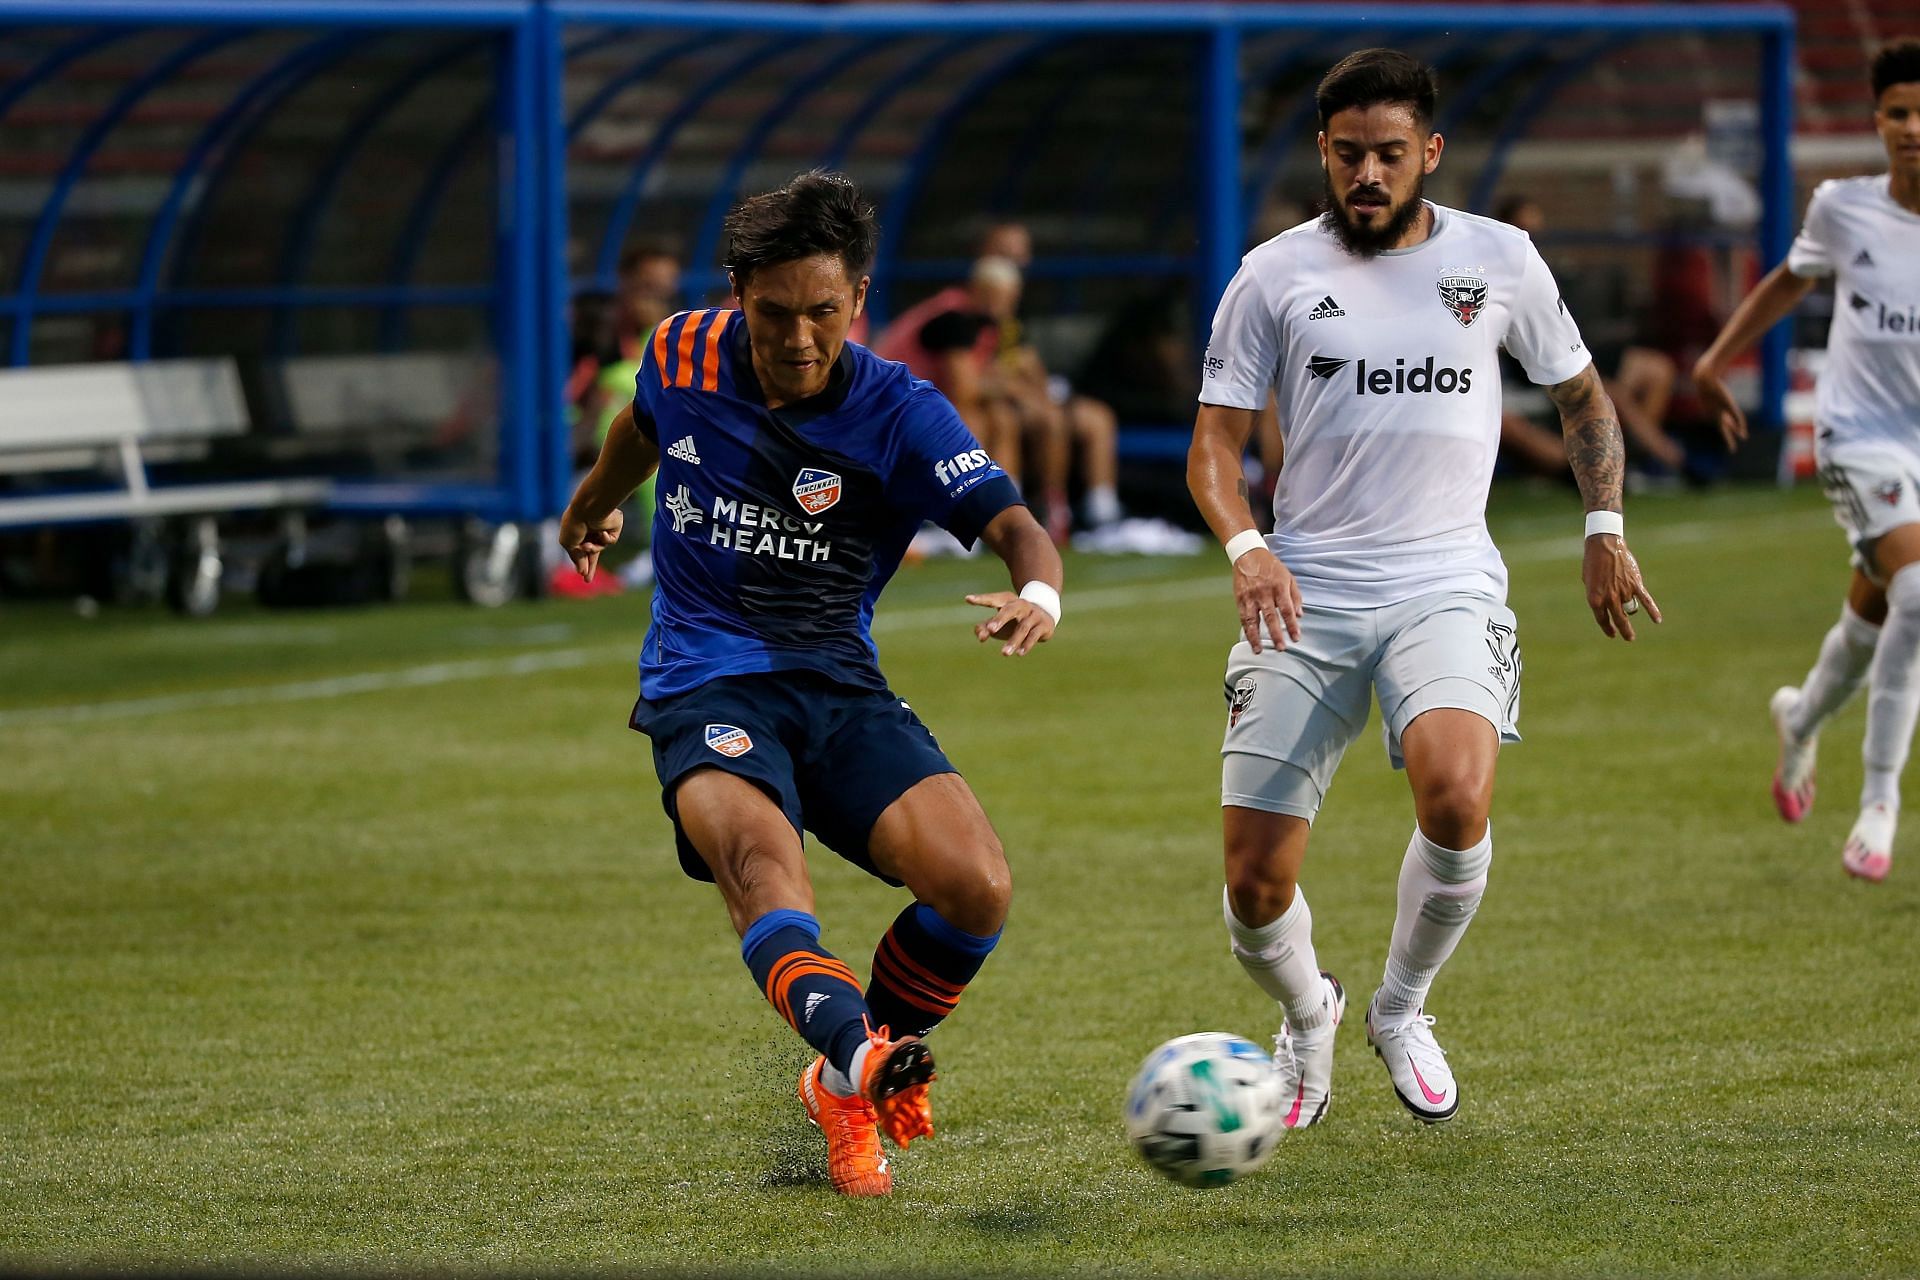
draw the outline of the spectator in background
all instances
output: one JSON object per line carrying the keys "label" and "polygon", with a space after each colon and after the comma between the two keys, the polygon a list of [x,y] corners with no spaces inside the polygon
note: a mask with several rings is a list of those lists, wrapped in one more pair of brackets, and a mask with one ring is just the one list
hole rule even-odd
{"label": "spectator in background", "polygon": [[874,353],[905,364],[913,374],[934,384],[949,400],[988,453],[1018,484],[1020,475],[1019,427],[1011,406],[999,393],[994,378],[994,361],[1000,346],[999,326],[1012,317],[1019,300],[1021,279],[1018,267],[1008,259],[989,257],[975,261],[967,283],[941,290],[899,314],[873,342]]}
{"label": "spectator in background", "polygon": [[[1649,460],[1668,475],[1678,476],[1686,470],[1686,450],[1664,429],[1678,373],[1676,361],[1652,345],[1630,338],[1624,343],[1600,341],[1598,328],[1586,334],[1606,391],[1614,402],[1630,450],[1637,455],[1643,466]],[[1517,412],[1502,410],[1501,448],[1529,469],[1552,475],[1566,474],[1567,464],[1562,437]],[[1538,239],[1547,227],[1544,211],[1537,201],[1523,193],[1505,197],[1495,208],[1495,217]],[[1561,279],[1571,278],[1571,273],[1559,273]],[[1503,371],[1511,366],[1503,359]]]}
{"label": "spectator in background", "polygon": [[681,260],[675,252],[659,244],[646,244],[627,249],[622,254],[617,265],[617,332],[624,359],[637,363],[640,358],[640,348],[659,323],[681,309]]}
{"label": "spectator in background", "polygon": [[[1047,528],[1058,543],[1065,543],[1073,519],[1068,495],[1075,452],[1079,454],[1084,492],[1083,523],[1095,531],[1118,522],[1123,514],[1117,491],[1118,418],[1107,402],[1078,392],[1068,379],[1050,371],[1026,336],[1017,305],[1014,314],[999,325],[996,367],[999,391],[1014,408],[1022,445],[1036,451],[1035,486],[1044,502]],[[978,243],[981,256],[1005,258],[1024,273],[1033,261],[1032,234],[1022,222],[1002,220],[987,227]]]}

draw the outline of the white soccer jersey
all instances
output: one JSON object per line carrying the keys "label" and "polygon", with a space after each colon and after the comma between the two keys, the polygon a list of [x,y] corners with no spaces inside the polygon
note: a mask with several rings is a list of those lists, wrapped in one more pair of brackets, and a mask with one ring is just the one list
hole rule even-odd
{"label": "white soccer jersey", "polygon": [[1920,448],[1920,216],[1901,207],[1891,198],[1887,174],[1821,182],[1810,200],[1804,225],[1790,251],[1787,268],[1798,277],[1835,277],[1836,294],[1826,365],[1817,386],[1816,409],[1820,446],[1869,440],[1895,442],[1911,450]]}
{"label": "white soccer jersey", "polygon": [[1274,498],[1275,529],[1266,542],[1299,581],[1304,600],[1346,609],[1380,607],[1439,590],[1471,591],[1505,601],[1507,572],[1485,525],[1485,508],[1499,437],[1501,398],[1498,349],[1504,345],[1537,384],[1552,385],[1577,375],[1591,359],[1545,264],[1524,232],[1490,219],[1429,204],[1435,225],[1425,242],[1365,260],[1349,253],[1318,219],[1293,228],[1246,254],[1216,313],[1199,398],[1203,403],[1258,410],[1274,390],[1286,454]]}

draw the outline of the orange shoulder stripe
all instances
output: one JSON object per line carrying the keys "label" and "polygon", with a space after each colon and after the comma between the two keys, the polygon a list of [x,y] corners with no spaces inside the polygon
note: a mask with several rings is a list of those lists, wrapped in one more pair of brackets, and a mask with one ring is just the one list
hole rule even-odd
{"label": "orange shoulder stripe", "polygon": [[652,345],[654,358],[662,389],[670,385],[667,366],[668,362],[668,333],[673,319],[670,317],[661,321],[655,328]]}
{"label": "orange shoulder stripe", "polygon": [[729,308],[721,308],[714,311],[712,322],[707,325],[706,340],[706,350],[702,366],[701,389],[709,392],[718,390],[718,377],[721,334],[731,313]]}
{"label": "orange shoulder stripe", "polygon": [[678,387],[692,387],[694,372],[692,355],[699,327],[708,313],[703,310],[689,313],[682,324],[672,384]]}

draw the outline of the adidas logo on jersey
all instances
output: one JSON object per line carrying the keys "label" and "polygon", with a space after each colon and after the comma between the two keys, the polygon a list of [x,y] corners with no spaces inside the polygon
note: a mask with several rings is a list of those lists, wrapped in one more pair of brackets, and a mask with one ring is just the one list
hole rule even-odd
{"label": "adidas logo on jersey", "polygon": [[1869,267],[1875,265],[1874,260],[1867,249],[1862,248],[1852,261],[1852,265],[1858,267]]}
{"label": "adidas logo on jersey", "polygon": [[1323,299],[1312,308],[1307,318],[1311,320],[1346,316],[1345,312],[1330,295],[1325,295]]}
{"label": "adidas logo on jersey", "polygon": [[668,456],[695,466],[702,464],[692,437],[688,436],[682,438],[669,447],[667,451]]}

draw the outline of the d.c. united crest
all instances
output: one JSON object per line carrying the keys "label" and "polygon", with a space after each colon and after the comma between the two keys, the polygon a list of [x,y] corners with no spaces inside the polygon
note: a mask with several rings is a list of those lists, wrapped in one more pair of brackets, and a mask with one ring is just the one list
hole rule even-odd
{"label": "d.c. united crest", "polygon": [[1483,276],[1467,271],[1453,271],[1442,275],[1437,282],[1438,291],[1442,302],[1463,327],[1470,327],[1485,307],[1488,299],[1488,284]]}
{"label": "d.c. united crest", "polygon": [[1229,707],[1229,728],[1235,727],[1250,706],[1257,691],[1257,682],[1252,675],[1243,677],[1227,691],[1227,699]]}

